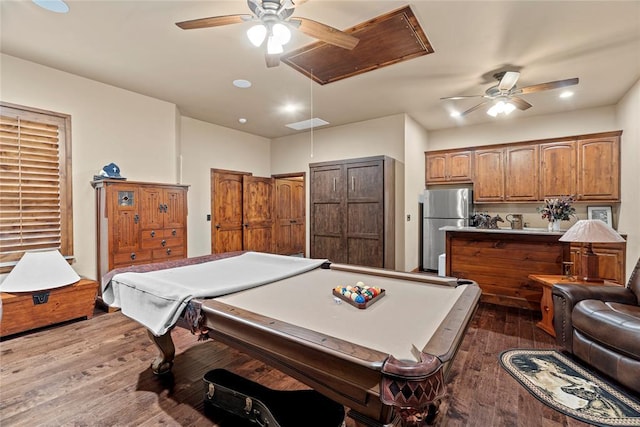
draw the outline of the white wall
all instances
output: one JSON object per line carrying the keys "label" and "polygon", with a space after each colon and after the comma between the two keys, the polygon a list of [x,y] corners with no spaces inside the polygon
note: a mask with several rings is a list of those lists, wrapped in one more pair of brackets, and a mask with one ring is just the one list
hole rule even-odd
{"label": "white wall", "polygon": [[[405,271],[411,271],[415,269],[419,266],[419,242],[421,238],[419,228],[421,220],[418,210],[418,195],[422,193],[425,188],[425,158],[424,153],[428,148],[428,144],[429,140],[427,131],[409,116],[405,123],[405,173],[404,177],[405,195],[404,205],[405,217],[400,219],[405,221],[405,240],[404,267]],[[406,215],[410,215],[410,220],[407,221]]]}
{"label": "white wall", "polygon": [[627,244],[626,277],[629,277],[640,256],[640,225],[638,221],[640,210],[640,191],[637,184],[640,172],[640,79],[628,92],[618,104],[616,110],[618,127],[623,130],[621,149],[621,199],[618,229],[627,233]]}
{"label": "white wall", "polygon": [[[278,174],[294,172],[308,172],[310,163],[380,155],[384,155],[396,159],[396,170],[403,174],[405,153],[404,130],[405,114],[391,116],[324,129],[320,128],[313,130],[313,139],[310,132],[306,132],[272,140],[271,149],[271,169],[273,174]],[[401,203],[396,203],[396,268],[401,269],[404,264],[404,260],[398,257],[404,253],[404,224],[403,220],[404,180],[402,175],[396,177],[396,201]],[[307,240],[306,253],[309,254],[309,223],[308,219],[309,199],[309,184],[307,178],[306,182],[307,204]]]}
{"label": "white wall", "polygon": [[206,215],[211,213],[210,203],[211,199],[210,172],[212,168],[249,172],[256,176],[270,176],[270,143],[269,139],[264,138],[190,118],[182,116],[181,123],[181,132],[182,183],[190,185],[188,199],[188,256],[193,257],[211,253],[211,222],[206,220]]}
{"label": "white wall", "polygon": [[89,182],[104,166],[112,161],[121,168],[121,174],[131,180],[177,183],[175,134],[176,136],[176,107],[172,104],[16,58],[2,53],[0,60],[2,101],[71,115],[72,160],[73,192],[75,270],[82,276],[95,279],[97,274],[96,259],[96,230],[95,193]]}

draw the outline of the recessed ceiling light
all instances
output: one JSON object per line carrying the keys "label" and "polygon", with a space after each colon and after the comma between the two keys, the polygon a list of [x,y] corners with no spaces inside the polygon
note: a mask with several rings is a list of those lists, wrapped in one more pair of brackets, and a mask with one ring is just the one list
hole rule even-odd
{"label": "recessed ceiling light", "polygon": [[461,113],[457,111],[454,111],[450,113],[450,117],[460,117]]}
{"label": "recessed ceiling light", "polygon": [[239,88],[248,88],[252,86],[252,84],[250,81],[242,79],[237,79],[233,81],[233,85]]}
{"label": "recessed ceiling light", "polygon": [[288,127],[297,130],[303,130],[317,127],[322,126],[329,124],[329,122],[319,118],[314,118],[306,120],[285,125]]}
{"label": "recessed ceiling light", "polygon": [[247,123],[247,119],[245,118],[240,118],[238,119],[239,123],[243,124]]}
{"label": "recessed ceiling light", "polygon": [[574,92],[570,91],[564,91],[558,96],[561,98],[568,98],[573,96],[574,94]]}
{"label": "recessed ceiling light", "polygon": [[286,112],[287,113],[292,113],[300,110],[301,108],[298,104],[290,103],[288,104],[287,104],[282,107],[282,111]]}
{"label": "recessed ceiling light", "polygon": [[46,9],[46,10],[58,13],[67,13],[69,10],[69,6],[62,0],[32,0],[35,4],[42,8]]}

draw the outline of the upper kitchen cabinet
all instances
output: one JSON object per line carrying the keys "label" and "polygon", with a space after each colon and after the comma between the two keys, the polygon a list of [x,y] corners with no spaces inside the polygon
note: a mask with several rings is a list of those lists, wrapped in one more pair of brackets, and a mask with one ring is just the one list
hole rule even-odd
{"label": "upper kitchen cabinet", "polygon": [[578,140],[577,145],[578,168],[577,187],[577,199],[585,201],[592,200],[619,201],[620,197],[620,131],[615,135],[608,134],[598,137]]}
{"label": "upper kitchen cabinet", "polygon": [[594,201],[620,202],[620,139],[622,130],[602,133],[486,146],[446,151],[442,150],[425,153],[426,167],[425,181],[427,185],[434,184],[469,182],[465,175],[468,171],[472,179],[475,203],[532,202],[565,196],[574,196],[576,200],[585,202]]}
{"label": "upper kitchen cabinet", "polygon": [[515,201],[535,201],[539,200],[538,189],[539,153],[539,149],[538,145],[525,145],[509,147],[505,147],[505,196],[504,200],[508,202]]}
{"label": "upper kitchen cabinet", "polygon": [[472,162],[473,156],[473,152],[468,150],[463,151],[454,151],[425,153],[425,161],[426,171],[425,176],[427,185],[431,184],[454,183],[472,182],[473,176]]}
{"label": "upper kitchen cabinet", "polygon": [[474,202],[500,202],[504,201],[505,194],[504,171],[504,148],[475,150],[474,163]]}
{"label": "upper kitchen cabinet", "polygon": [[540,199],[555,198],[576,194],[577,177],[576,174],[576,141],[561,141],[561,142],[540,143],[540,176],[539,180],[540,186]]}

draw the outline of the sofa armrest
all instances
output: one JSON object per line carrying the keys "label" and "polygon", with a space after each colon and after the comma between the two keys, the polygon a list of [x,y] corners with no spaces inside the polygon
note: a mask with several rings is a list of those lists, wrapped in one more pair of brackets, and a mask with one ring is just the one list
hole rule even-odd
{"label": "sofa armrest", "polygon": [[552,293],[554,308],[554,315],[553,320],[557,343],[572,354],[572,344],[573,328],[571,318],[571,314],[575,305],[580,301],[589,299],[620,303],[625,304],[638,305],[638,300],[635,295],[629,288],[617,286],[589,286],[573,284],[555,284],[552,289]]}

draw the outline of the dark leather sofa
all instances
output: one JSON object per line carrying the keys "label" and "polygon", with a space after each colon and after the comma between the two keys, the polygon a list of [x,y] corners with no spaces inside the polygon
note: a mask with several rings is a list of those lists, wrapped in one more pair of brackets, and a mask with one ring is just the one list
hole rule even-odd
{"label": "dark leather sofa", "polygon": [[640,258],[626,287],[612,286],[588,286],[564,284],[553,285],[552,291],[554,306],[554,327],[558,343],[565,350],[636,393],[640,394]]}

